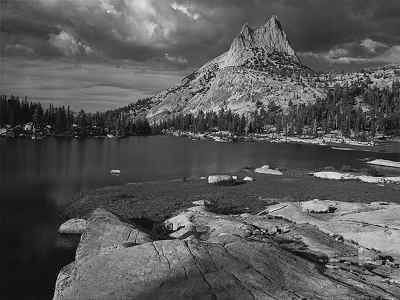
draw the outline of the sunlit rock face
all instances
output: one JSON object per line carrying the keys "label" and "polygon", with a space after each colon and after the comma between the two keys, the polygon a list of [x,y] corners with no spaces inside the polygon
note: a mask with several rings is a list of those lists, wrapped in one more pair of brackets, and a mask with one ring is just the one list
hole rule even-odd
{"label": "sunlit rock face", "polygon": [[180,85],[161,92],[152,97],[148,101],[146,110],[140,109],[132,112],[134,116],[140,115],[146,117],[152,122],[156,122],[170,118],[174,115],[212,111],[218,111],[222,108],[240,114],[250,114],[257,108],[256,103],[266,106],[272,101],[283,108],[287,107],[289,102],[298,103],[309,103],[326,95],[325,90],[314,86],[307,78],[313,74],[312,70],[302,64],[291,45],[283,28],[277,17],[273,16],[263,25],[254,29],[250,28],[247,24],[243,25],[241,32],[234,38],[229,49],[224,53],[207,63],[191,74],[183,79]]}
{"label": "sunlit rock face", "polygon": [[400,79],[400,72],[394,68],[345,74],[318,74],[303,64],[298,57],[277,17],[273,16],[263,25],[254,29],[245,24],[240,32],[233,40],[226,52],[211,60],[189,75],[185,77],[179,85],[160,92],[137,105],[132,105],[131,114],[134,118],[145,117],[152,123],[157,123],[181,114],[197,114],[201,111],[205,112],[227,110],[240,115],[250,116],[258,109],[262,107],[267,110],[270,104],[278,105],[285,113],[291,103],[295,105],[314,103],[318,100],[325,99],[329,89],[338,86],[348,86],[361,81],[370,86],[381,87],[390,87],[394,80]]}
{"label": "sunlit rock face", "polygon": [[228,52],[224,54],[224,56],[220,63],[220,67],[235,66],[240,66],[245,64],[249,60],[260,55],[260,54],[269,55],[276,53],[290,57],[295,62],[299,62],[295,52],[289,42],[281,24],[275,15],[265,24],[255,29],[250,28],[247,24],[243,25],[242,29],[239,35],[234,39]]}
{"label": "sunlit rock face", "polygon": [[[153,242],[150,236],[133,225],[122,222],[114,215],[102,209],[94,211],[88,221],[88,225],[78,248],[75,261],[61,270],[55,287],[54,300],[101,299],[309,299],[396,299],[400,296],[398,257],[389,253],[398,251],[399,236],[395,233],[400,205],[381,203],[362,203],[326,202],[337,209],[325,211],[325,219],[302,209],[311,203],[282,203],[269,207],[258,214],[222,215],[210,211],[214,204],[199,200],[196,206],[187,209],[164,221],[162,225],[170,236]],[[366,246],[366,242],[382,245],[385,239],[388,243],[378,251]],[[325,201],[317,201],[321,205]]]}

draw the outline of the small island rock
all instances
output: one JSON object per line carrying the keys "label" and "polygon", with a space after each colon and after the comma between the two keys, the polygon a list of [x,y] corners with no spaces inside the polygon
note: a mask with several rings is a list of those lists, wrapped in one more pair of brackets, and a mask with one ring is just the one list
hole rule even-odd
{"label": "small island rock", "polygon": [[330,213],[335,211],[336,209],[336,203],[332,201],[322,201],[318,199],[308,201],[300,203],[303,210],[304,211],[306,211],[310,213]]}
{"label": "small island rock", "polygon": [[269,165],[265,165],[261,167],[256,169],[255,170],[256,173],[270,175],[280,176],[284,174],[281,171],[273,169],[271,169]]}
{"label": "small island rock", "polygon": [[247,176],[243,178],[243,181],[248,182],[253,182],[254,180],[254,178],[249,176]]}
{"label": "small island rock", "polygon": [[213,175],[208,177],[208,183],[211,184],[229,184],[234,182],[234,180],[232,176],[228,175]]}

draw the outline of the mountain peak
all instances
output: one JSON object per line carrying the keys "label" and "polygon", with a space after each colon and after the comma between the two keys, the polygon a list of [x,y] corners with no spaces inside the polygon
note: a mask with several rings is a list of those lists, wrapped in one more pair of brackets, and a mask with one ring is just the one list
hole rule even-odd
{"label": "mountain peak", "polygon": [[287,55],[292,56],[297,58],[295,52],[289,42],[286,34],[277,16],[273,15],[263,26],[261,26],[254,30],[253,35],[253,43],[256,47],[260,48],[264,48],[268,53],[276,52]]}
{"label": "mountain peak", "polygon": [[238,36],[234,39],[228,52],[223,57],[221,64],[222,67],[229,66],[239,66],[244,64],[255,55],[253,51],[262,51],[266,56],[277,53],[289,57],[296,62],[299,62],[295,52],[289,42],[281,24],[277,16],[273,15],[265,24],[255,29],[250,28],[247,23],[244,24]]}
{"label": "mountain peak", "polygon": [[243,24],[240,34],[248,34],[251,30],[251,29],[248,24],[247,22]]}
{"label": "mountain peak", "polygon": [[272,15],[268,21],[266,22],[273,22],[280,23],[279,19],[277,15]]}
{"label": "mountain peak", "polygon": [[[307,99],[314,99],[323,95],[315,88],[305,89],[303,81],[297,79],[306,78],[314,71],[301,64],[289,42],[282,26],[277,16],[272,16],[261,26],[253,29],[247,23],[243,24],[239,33],[234,39],[229,50],[210,61],[182,80],[182,84],[178,87],[161,93],[153,100],[154,106],[146,116],[153,121],[168,118],[179,113],[195,113],[201,111],[218,111],[222,108],[246,114],[251,113],[257,108],[258,100],[267,105],[272,101],[278,101],[283,105],[288,106],[289,101],[294,97],[303,97]],[[250,91],[257,93],[257,97],[249,96]],[[301,92],[302,96],[298,96]]]}
{"label": "mountain peak", "polygon": [[283,31],[283,27],[282,27],[281,23],[276,15],[272,15],[270,19],[269,18],[264,26],[270,28],[274,28],[280,31]]}

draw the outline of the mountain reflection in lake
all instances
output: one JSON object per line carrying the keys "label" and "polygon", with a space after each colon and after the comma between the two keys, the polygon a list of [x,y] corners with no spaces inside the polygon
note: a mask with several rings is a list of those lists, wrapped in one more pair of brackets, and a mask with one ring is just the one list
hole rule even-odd
{"label": "mountain reflection in lake", "polygon": [[[55,279],[60,268],[73,260],[75,243],[57,235],[57,227],[61,221],[59,214],[63,207],[71,200],[74,193],[85,189],[131,182],[201,176],[216,173],[234,172],[246,166],[258,166],[270,163],[273,167],[311,169],[311,170],[328,166],[339,168],[344,165],[355,167],[363,167],[362,159],[371,158],[383,158],[400,161],[400,154],[375,154],[370,152],[344,151],[333,150],[328,147],[304,145],[248,143],[244,144],[228,144],[161,136],[105,140],[101,139],[75,140],[51,138],[37,142],[26,140],[0,140],[0,192],[1,200],[0,215],[3,244],[1,251],[3,264],[1,280],[0,299],[48,299],[52,297]],[[121,176],[110,176],[111,169],[121,170]]]}

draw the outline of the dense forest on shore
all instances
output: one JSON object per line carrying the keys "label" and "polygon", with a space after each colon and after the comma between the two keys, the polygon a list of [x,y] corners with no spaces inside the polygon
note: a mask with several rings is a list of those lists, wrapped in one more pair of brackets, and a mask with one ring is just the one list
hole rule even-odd
{"label": "dense forest on shore", "polygon": [[252,115],[246,117],[222,109],[218,112],[201,112],[196,115],[191,114],[179,115],[157,125],[158,130],[174,128],[175,129],[196,132],[209,131],[215,129],[227,131],[240,135],[251,133],[283,133],[289,135],[310,135],[327,134],[334,131],[338,132],[344,136],[362,139],[372,138],[378,135],[400,135],[400,83],[395,81],[391,88],[372,88],[363,83],[359,83],[348,87],[336,87],[330,90],[326,98],[317,100],[314,104],[294,104],[290,102],[286,112],[272,101],[266,108],[261,102],[256,103],[257,109]]}
{"label": "dense forest on shore", "polygon": [[109,134],[117,136],[158,134],[167,129],[189,131],[196,133],[218,130],[231,132],[236,135],[245,135],[251,133],[283,133],[287,135],[311,135],[326,134],[334,131],[346,136],[362,139],[372,138],[378,135],[400,135],[400,83],[395,81],[391,88],[372,88],[363,83],[359,83],[348,87],[336,87],[330,90],[326,98],[319,100],[312,104],[294,104],[290,102],[288,109],[284,110],[273,102],[266,107],[260,102],[256,103],[257,110],[250,115],[244,116],[222,109],[218,112],[200,112],[196,114],[176,115],[167,120],[152,125],[144,118],[135,117],[135,108],[148,106],[151,99],[144,99],[124,108],[103,112],[87,113],[82,110],[77,113],[72,112],[69,107],[49,105],[46,109],[39,103],[33,102],[13,96],[0,96],[0,128],[12,128],[17,133],[30,131],[31,134],[42,135],[101,136]]}
{"label": "dense forest on shore", "polygon": [[17,134],[24,133],[38,135],[58,135],[77,136],[81,137],[86,136],[103,136],[109,134],[118,136],[133,135],[147,135],[151,134],[151,129],[149,123],[144,119],[139,119],[132,121],[128,121],[126,115],[117,111],[112,111],[92,113],[87,113],[82,110],[77,113],[74,112],[68,107],[63,106],[57,107],[51,104],[45,109],[40,102],[30,102],[25,97],[22,101],[19,97],[2,95],[0,98],[0,127],[11,128]]}

